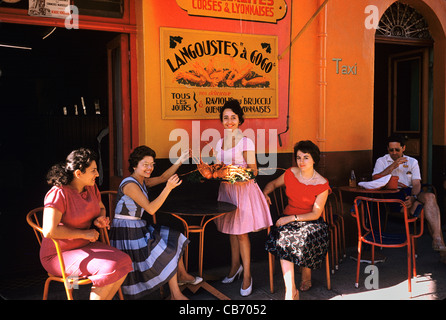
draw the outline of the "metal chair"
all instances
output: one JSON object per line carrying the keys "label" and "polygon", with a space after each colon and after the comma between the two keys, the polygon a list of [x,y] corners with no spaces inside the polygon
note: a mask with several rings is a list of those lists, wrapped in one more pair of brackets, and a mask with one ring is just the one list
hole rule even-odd
{"label": "metal chair", "polygon": [[[374,265],[374,252],[375,246],[386,248],[396,248],[407,247],[408,285],[408,292],[412,292],[411,280],[416,274],[415,247],[415,239],[422,236],[424,229],[424,209],[421,210],[419,216],[409,217],[408,210],[403,201],[396,199],[379,199],[359,196],[354,199],[354,212],[351,214],[356,218],[358,234],[358,245],[357,270],[355,286],[359,288],[360,259],[361,261],[362,244],[365,243],[371,245],[372,261]],[[396,203],[402,206],[403,210],[403,228],[394,232],[385,231],[382,220],[386,218],[387,211],[385,205],[392,203]],[[419,232],[414,224],[417,220],[420,222]]]}
{"label": "metal chair", "polygon": [[330,234],[331,240],[330,245],[331,249],[332,273],[339,269],[339,264],[346,255],[346,250],[345,231],[344,220],[342,214],[340,202],[338,197],[335,191],[330,192],[326,202],[325,209],[326,221],[330,228]]}
{"label": "metal chair", "polygon": [[[70,277],[66,275],[65,270],[65,266],[58,240],[52,239],[54,243],[59,261],[62,275],[61,277],[53,275],[48,272],[48,277],[45,283],[44,287],[43,300],[47,300],[48,297],[49,285],[51,281],[55,281],[60,282],[64,284],[66,294],[68,300],[73,300],[73,296],[72,292],[74,285],[83,285],[92,284],[91,280],[87,278],[75,279]],[[40,246],[43,238],[43,231],[41,225],[42,225],[41,220],[42,221],[44,207],[40,207],[32,210],[27,214],[26,219],[28,223],[33,229],[37,239]]]}
{"label": "metal chair", "polygon": [[[282,214],[287,203],[287,198],[285,192],[285,187],[281,187],[275,189],[271,194],[272,210],[271,210],[273,225],[276,221]],[[274,283],[275,261],[275,257],[272,253],[268,252],[269,272],[270,288],[270,292],[274,294]],[[327,289],[331,291],[330,265],[329,264],[329,256],[328,251],[325,258],[326,266],[326,275]],[[322,216],[325,222],[326,221],[325,208],[322,214]],[[267,228],[268,235],[271,230],[271,227]]]}
{"label": "metal chair", "polygon": [[[430,184],[422,184],[421,187],[421,192],[429,192],[434,194],[437,201],[438,203],[437,191],[434,185]],[[387,213],[385,221],[385,226],[387,225],[388,217],[391,216],[396,217],[400,216],[400,210],[392,211],[392,208],[387,207]],[[428,229],[430,229],[430,225],[428,223],[427,225]],[[408,193],[405,195],[410,195],[409,190]],[[417,221],[415,221],[415,226],[417,223]]]}
{"label": "metal chair", "polygon": [[[117,191],[101,191],[101,198],[103,203],[106,208],[106,215],[109,217],[110,221],[110,226],[114,217],[116,204]],[[110,245],[109,235],[108,234],[107,230],[103,229],[101,229],[101,236],[102,238],[106,244]]]}
{"label": "metal chair", "polygon": [[334,188],[333,187],[333,192],[336,206],[335,204],[334,220],[337,225],[338,225],[340,232],[340,242],[339,249],[341,253],[342,258],[341,257],[340,261],[342,261],[342,259],[347,257],[346,250],[345,229],[345,224],[343,216],[342,206],[341,201],[339,197],[339,192],[334,192],[338,189]]}
{"label": "metal chair", "polygon": [[[52,274],[48,273],[48,277],[45,283],[44,287],[43,300],[47,300],[48,297],[49,285],[51,281],[55,281],[60,282],[64,284],[66,294],[68,300],[73,300],[73,289],[75,286],[92,284],[91,280],[87,278],[83,278],[73,277],[67,276],[65,272],[65,265],[61,250],[59,244],[57,240],[51,238],[55,246],[61,270],[61,276],[56,276]],[[26,219],[27,223],[32,227],[38,242],[40,246],[41,245],[43,237],[42,223],[44,207],[40,207],[32,210],[27,214]],[[101,237],[101,241],[109,244],[109,242],[104,241],[109,238],[104,238],[102,234],[107,234],[103,227],[100,231]],[[125,300],[120,287],[118,292],[120,300]]]}
{"label": "metal chair", "polygon": [[325,215],[327,219],[326,221],[329,227],[330,235],[330,247],[329,254],[331,257],[331,271],[334,275],[335,269],[338,270],[339,261],[338,248],[340,241],[339,236],[340,238],[340,234],[338,231],[338,226],[334,222],[334,210],[336,204],[332,202],[334,202],[332,193],[330,193],[327,199],[324,209]]}

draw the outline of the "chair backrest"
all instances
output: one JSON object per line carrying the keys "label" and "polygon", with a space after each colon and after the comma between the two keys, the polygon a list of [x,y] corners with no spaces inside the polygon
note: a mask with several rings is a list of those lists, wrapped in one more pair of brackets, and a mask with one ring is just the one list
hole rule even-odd
{"label": "chair backrest", "polygon": [[334,223],[334,215],[338,214],[338,201],[337,197],[335,193],[330,191],[328,195],[327,200],[325,204],[324,209],[322,213],[322,216],[325,222],[326,222],[330,225]]}
{"label": "chair backrest", "polygon": [[277,188],[270,194],[270,198],[272,203],[270,210],[274,224],[276,220],[283,215],[283,213],[288,201],[285,191],[285,186],[284,186]]}
{"label": "chair backrest", "polygon": [[[106,216],[109,217],[111,223],[114,217],[115,213],[116,204],[117,196],[117,191],[112,190],[109,190],[105,191],[101,191],[101,198],[104,205],[106,209]],[[110,245],[110,242],[108,233],[106,229],[101,229],[100,232],[103,243],[104,242],[108,245]]]}
{"label": "chair backrest", "polygon": [[[44,207],[40,207],[32,210],[27,214],[26,219],[28,223],[33,229],[40,246],[42,244],[43,234],[43,217]],[[58,258],[60,265],[62,277],[67,282],[67,278],[65,274],[65,266],[62,255],[62,251],[57,240],[53,239],[52,240],[55,246]]]}
{"label": "chair backrest", "polygon": [[108,217],[110,218],[110,222],[113,220],[115,212],[117,196],[117,191],[110,190],[108,191],[101,191],[101,195],[102,201],[106,208],[106,212]]}
{"label": "chair backrest", "polygon": [[[410,239],[410,229],[409,224],[416,221],[418,217],[410,217],[406,206],[403,201],[396,199],[381,199],[357,196],[354,201],[354,211],[353,215],[356,219],[357,223],[358,237],[362,237],[363,241],[372,244],[388,247],[397,247],[406,245]],[[383,221],[385,220],[389,204],[399,204],[402,208],[401,214],[403,221],[401,228],[393,230],[384,229],[384,225]],[[423,212],[419,218],[423,218]]]}
{"label": "chair backrest", "polygon": [[42,227],[43,223],[42,221],[43,217],[43,213],[44,207],[39,207],[32,210],[27,214],[26,219],[27,223],[32,227],[38,242],[40,246],[41,245],[43,237],[43,231]]}

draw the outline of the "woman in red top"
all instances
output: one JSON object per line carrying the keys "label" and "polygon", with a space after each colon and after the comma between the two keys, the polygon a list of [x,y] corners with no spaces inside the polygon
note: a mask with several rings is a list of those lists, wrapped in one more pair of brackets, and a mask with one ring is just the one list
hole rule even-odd
{"label": "woman in red top", "polygon": [[95,179],[99,176],[94,153],[87,149],[81,148],[71,152],[64,163],[53,166],[47,176],[48,183],[54,187],[46,194],[44,203],[43,230],[44,238],[42,242],[40,253],[40,259],[43,266],[49,273],[61,276],[60,266],[54,244],[50,238],[57,239],[61,248],[67,275],[71,277],[88,277],[93,283],[89,299],[111,300],[123,282],[127,274],[133,269],[130,257],[124,252],[98,241],[99,233],[94,227],[101,228],[109,227],[109,220],[106,216],[105,208],[102,202],[100,193],[95,183]]}
{"label": "woman in red top", "polygon": [[294,146],[294,154],[296,158],[297,167],[292,167],[286,170],[284,174],[267,184],[263,191],[269,204],[272,204],[268,194],[278,187],[285,186],[288,203],[281,217],[276,222],[275,227],[271,231],[266,242],[266,250],[274,254],[280,259],[286,289],[285,300],[298,299],[299,295],[294,279],[294,263],[302,268],[302,277],[300,291],[307,291],[311,286],[311,270],[320,267],[327,252],[329,244],[328,226],[321,217],[330,189],[327,179],[321,176],[314,168],[320,158],[320,152],[318,147],[310,141],[301,141]]}

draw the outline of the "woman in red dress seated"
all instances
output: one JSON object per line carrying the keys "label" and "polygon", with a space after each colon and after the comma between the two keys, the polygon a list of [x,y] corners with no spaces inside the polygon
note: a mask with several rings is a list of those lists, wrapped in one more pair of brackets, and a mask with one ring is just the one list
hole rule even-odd
{"label": "woman in red dress seated", "polygon": [[50,273],[61,277],[60,266],[54,244],[50,238],[57,239],[61,248],[66,268],[66,274],[70,277],[87,277],[93,282],[89,299],[111,300],[121,285],[128,273],[133,270],[131,258],[124,252],[98,241],[99,233],[93,226],[100,228],[109,227],[109,220],[106,216],[106,210],[101,200],[101,196],[94,180],[99,176],[94,153],[87,149],[81,148],[70,153],[64,163],[53,166],[48,173],[47,178],[49,184],[53,186],[46,195],[44,202],[43,232],[45,237],[42,242],[40,253],[40,259],[43,267]]}
{"label": "woman in red dress seated", "polygon": [[268,195],[278,187],[285,186],[288,203],[281,217],[276,222],[275,227],[271,231],[266,242],[266,249],[280,259],[286,291],[285,300],[299,299],[299,292],[296,287],[294,279],[294,264],[302,267],[302,278],[300,286],[300,291],[305,291],[311,288],[311,270],[320,268],[329,246],[329,239],[328,226],[321,217],[330,189],[328,180],[323,177],[314,169],[320,158],[320,152],[318,147],[310,141],[301,141],[294,146],[294,154],[296,158],[297,167],[292,167],[286,170],[284,174],[267,184],[263,191],[267,200],[271,205],[271,201]]}

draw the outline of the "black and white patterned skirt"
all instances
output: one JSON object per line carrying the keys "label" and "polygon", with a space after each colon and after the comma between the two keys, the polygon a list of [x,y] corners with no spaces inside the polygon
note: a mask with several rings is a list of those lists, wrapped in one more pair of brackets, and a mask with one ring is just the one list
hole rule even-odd
{"label": "black and white patterned skirt", "polygon": [[328,226],[321,217],[319,220],[311,221],[302,221],[292,222],[282,226],[278,227],[273,226],[266,242],[265,249],[269,252],[273,254],[279,259],[286,260],[302,267],[306,267],[314,270],[320,268],[328,250],[329,246],[329,235]]}

